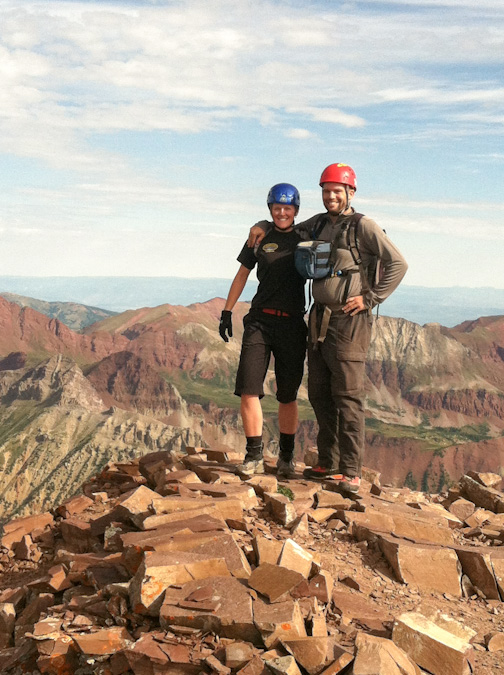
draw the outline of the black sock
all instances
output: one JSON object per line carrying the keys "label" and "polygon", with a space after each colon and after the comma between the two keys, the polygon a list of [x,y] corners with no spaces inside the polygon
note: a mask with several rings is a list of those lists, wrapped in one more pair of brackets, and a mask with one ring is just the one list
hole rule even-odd
{"label": "black sock", "polygon": [[263,454],[263,450],[262,435],[258,436],[246,437],[246,460],[257,460],[262,458]]}
{"label": "black sock", "polygon": [[289,434],[280,432],[280,439],[279,443],[280,449],[280,458],[286,461],[290,461],[293,457],[294,452],[294,448],[295,434]]}

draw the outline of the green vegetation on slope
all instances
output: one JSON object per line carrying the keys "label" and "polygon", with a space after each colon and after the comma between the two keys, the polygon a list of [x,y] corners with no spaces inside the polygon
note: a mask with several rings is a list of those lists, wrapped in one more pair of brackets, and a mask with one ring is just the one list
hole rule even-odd
{"label": "green vegetation on slope", "polygon": [[396,439],[410,439],[423,442],[425,451],[433,451],[441,456],[443,449],[454,445],[481,441],[489,438],[489,428],[487,423],[468,425],[461,427],[433,427],[427,424],[425,418],[419,426],[412,427],[404,425],[388,424],[373,418],[366,418],[366,428],[379,434],[385,438]]}

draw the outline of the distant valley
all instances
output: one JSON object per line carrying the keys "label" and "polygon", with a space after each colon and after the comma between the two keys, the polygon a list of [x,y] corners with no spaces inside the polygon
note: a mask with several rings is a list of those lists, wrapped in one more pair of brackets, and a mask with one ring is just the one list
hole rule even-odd
{"label": "distant valley", "polygon": [[[167,304],[130,310],[106,318],[77,332],[55,318],[0,298],[0,520],[44,508],[73,494],[81,484],[109,461],[120,461],[152,451],[195,445],[243,451],[244,442],[238,409],[239,399],[231,394],[240,350],[241,320],[249,306],[239,302],[234,313],[235,337],[226,345],[218,335],[218,321],[224,301],[218,298],[188,306]],[[382,316],[376,323],[367,366],[368,407],[366,464],[382,472],[382,481],[436,492],[469,470],[500,472],[504,466],[504,316],[481,318],[450,328],[434,324],[424,326],[402,319]],[[304,384],[300,392],[301,422],[295,449],[300,459],[315,445],[316,427]],[[265,436],[268,450],[275,454],[277,437],[273,372],[268,373],[264,406],[266,413]]]}

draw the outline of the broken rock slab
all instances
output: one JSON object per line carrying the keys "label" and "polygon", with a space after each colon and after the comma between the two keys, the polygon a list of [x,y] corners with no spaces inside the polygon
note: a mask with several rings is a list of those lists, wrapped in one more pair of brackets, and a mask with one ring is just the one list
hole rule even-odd
{"label": "broken rock slab", "polygon": [[475,588],[479,589],[486,599],[491,599],[500,600],[497,580],[493,568],[491,550],[487,547],[456,547],[455,551],[460,561],[462,567],[462,571],[469,579]]}
{"label": "broken rock slab", "polygon": [[119,627],[113,627],[109,628],[104,628],[95,632],[84,634],[73,634],[72,637],[80,651],[84,654],[89,655],[111,655],[128,647],[132,644],[133,640],[131,636],[125,628]]}
{"label": "broken rock slab", "polygon": [[280,494],[264,493],[264,500],[274,520],[285,527],[290,526],[296,519],[298,515],[295,506],[285,495]]}
{"label": "broken rock slab", "polygon": [[341,647],[333,636],[321,637],[311,637],[290,639],[281,641],[283,645],[301,667],[311,675],[317,675],[327,668],[329,665],[348,652]]}
{"label": "broken rock slab", "polygon": [[390,627],[393,621],[393,616],[378,604],[359,594],[344,590],[339,586],[332,592],[333,607],[334,611],[340,615],[344,624],[348,624],[352,622],[361,626],[376,635],[383,636],[390,636]]}
{"label": "broken rock slab", "polygon": [[145,486],[140,486],[131,493],[124,499],[120,503],[117,507],[117,511],[121,516],[130,520],[138,527],[141,527],[144,520],[147,516],[152,514],[151,507],[153,500],[160,497],[158,493]]}
{"label": "broken rock slab", "polygon": [[356,650],[356,655],[353,667],[353,675],[398,675],[421,675],[420,669],[409,656],[392,641],[387,639],[373,636],[363,633],[359,633],[355,642]]}
{"label": "broken rock slab", "polygon": [[283,548],[283,542],[278,540],[265,537],[266,536],[258,535],[253,539],[252,543],[256,558],[256,563],[258,566],[264,563],[268,563],[273,565],[277,564]]}
{"label": "broken rock slab", "polygon": [[259,599],[253,603],[254,621],[256,626],[260,633],[266,648],[270,649],[279,645],[281,640],[307,636],[304,620],[297,601],[289,600],[271,604],[265,603],[263,600]]}
{"label": "broken rock slab", "polygon": [[235,641],[225,646],[225,665],[232,670],[238,670],[244,667],[247,663],[251,661],[254,656],[255,651],[252,645],[248,643],[240,641]]}
{"label": "broken rock slab", "polygon": [[461,581],[461,569],[457,554],[453,550],[436,546],[426,546],[415,544],[402,539],[397,539],[379,534],[378,540],[380,548],[392,568],[397,579],[403,583],[415,586],[421,590],[434,591],[441,593],[448,593],[456,597],[462,597]]}
{"label": "broken rock slab", "polygon": [[306,578],[308,578],[311,571],[313,560],[313,555],[293,540],[289,538],[284,542],[278,563],[278,565],[300,573]]}
{"label": "broken rock slab", "polygon": [[502,476],[494,473],[486,472],[481,473],[473,471],[468,471],[466,475],[480,483],[486,487],[489,487],[499,489],[502,483]]}
{"label": "broken rock slab", "polygon": [[274,675],[301,675],[301,672],[293,656],[283,656],[268,660],[267,662],[267,666],[270,672]]}
{"label": "broken rock slab", "polygon": [[463,498],[459,498],[452,502],[448,508],[449,511],[459,519],[464,522],[474,513],[476,507],[472,502],[468,500]]}
{"label": "broken rock slab", "polygon": [[[162,628],[170,630],[178,626],[200,629],[206,632],[210,631],[219,636],[248,642],[261,645],[261,636],[254,623],[252,604],[252,598],[246,586],[234,577],[210,576],[203,579],[191,581],[178,588],[167,589],[164,601],[160,611],[160,623]],[[202,601],[198,610],[198,601],[191,601],[195,594],[203,592],[210,599]],[[187,609],[187,602],[191,603],[191,607]]]}
{"label": "broken rock slab", "polygon": [[223,577],[231,575],[223,557],[217,558],[191,552],[145,552],[143,561],[131,581],[129,590],[131,606],[135,612],[153,615],[157,615],[163,600],[163,595],[166,589],[174,584],[180,585],[193,580],[218,575]]}
{"label": "broken rock slab", "polygon": [[432,620],[417,612],[403,614],[395,619],[392,637],[393,642],[397,645],[419,666],[433,675],[469,675],[473,672],[474,660],[474,650],[469,641],[475,635],[474,631],[470,631],[457,622],[441,615]]}
{"label": "broken rock slab", "polygon": [[16,613],[14,605],[11,603],[0,603],[0,649],[5,649],[12,646],[12,641],[16,619]]}
{"label": "broken rock slab", "polygon": [[248,579],[248,583],[249,587],[266,596],[272,602],[284,601],[291,590],[295,589],[298,584],[305,580],[303,575],[298,572],[282,567],[268,563],[263,563],[254,570]]}
{"label": "broken rock slab", "polygon": [[459,483],[462,495],[477,506],[496,513],[504,513],[504,496],[502,492],[490,487],[486,487],[469,476],[465,475],[461,479]]}

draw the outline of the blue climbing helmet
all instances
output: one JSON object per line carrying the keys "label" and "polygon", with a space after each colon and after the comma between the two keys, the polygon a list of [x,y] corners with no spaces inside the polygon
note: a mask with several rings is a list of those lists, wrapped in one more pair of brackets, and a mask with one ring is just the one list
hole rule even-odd
{"label": "blue climbing helmet", "polygon": [[281,204],[292,205],[296,207],[300,207],[300,197],[299,192],[295,186],[287,183],[280,183],[273,186],[269,191],[267,199],[267,204],[269,208],[274,203]]}

